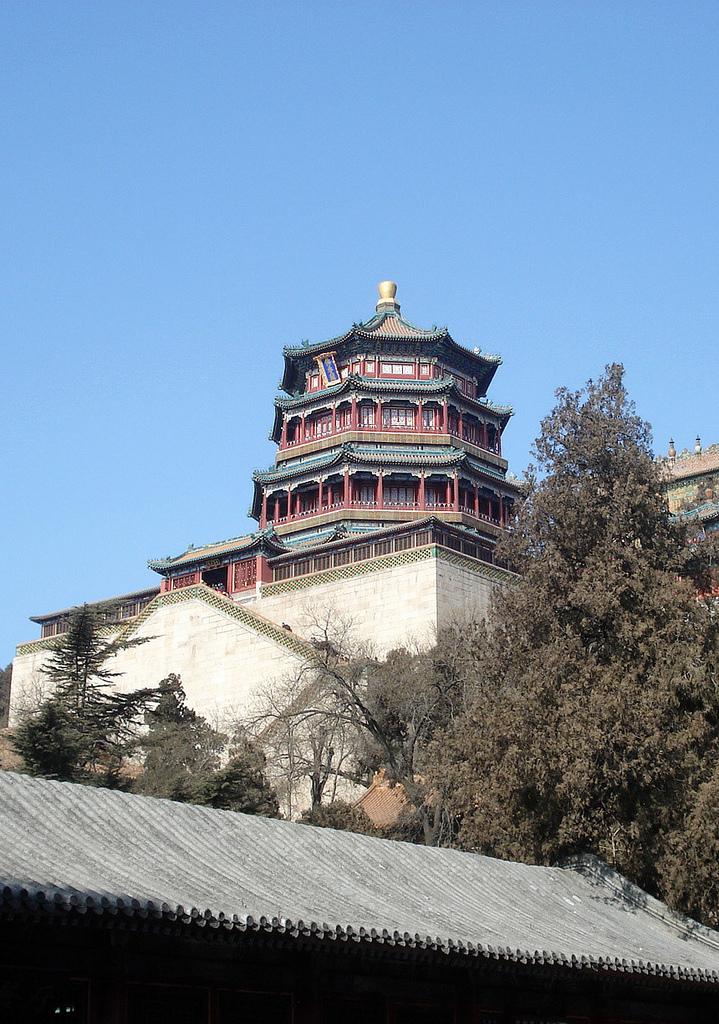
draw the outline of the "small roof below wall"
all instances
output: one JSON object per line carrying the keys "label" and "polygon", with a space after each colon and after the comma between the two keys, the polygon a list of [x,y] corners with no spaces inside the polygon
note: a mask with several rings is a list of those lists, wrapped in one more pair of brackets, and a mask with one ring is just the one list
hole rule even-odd
{"label": "small roof below wall", "polygon": [[[154,587],[148,588],[92,602],[84,602],[90,607],[114,606],[135,600],[150,599],[159,594],[159,587]],[[40,624],[68,615],[76,609],[79,605],[75,605],[54,612],[36,616],[31,616],[30,621]]]}
{"label": "small roof below wall", "polygon": [[0,916],[21,923],[72,922],[82,928],[101,918],[106,927],[157,929],[170,926],[191,936],[214,926],[239,942],[247,932],[262,931],[266,942],[312,941],[328,945],[348,937],[345,956],[370,946],[377,958],[390,957],[399,945],[409,955],[460,957],[466,968],[485,960],[509,962],[517,970],[601,973],[604,985],[632,974],[661,977],[665,983],[719,986],[719,934],[674,913],[594,857],[579,858],[563,867],[532,866],[454,850],[431,848],[221,810],[0,772]]}

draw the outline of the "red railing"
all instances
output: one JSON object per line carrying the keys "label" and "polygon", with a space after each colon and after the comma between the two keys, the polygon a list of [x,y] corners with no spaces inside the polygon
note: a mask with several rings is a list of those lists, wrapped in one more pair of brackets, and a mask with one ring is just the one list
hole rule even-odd
{"label": "red railing", "polygon": [[274,521],[280,524],[296,521],[318,515],[337,509],[345,508],[349,510],[353,509],[370,508],[380,511],[401,509],[426,511],[430,515],[434,510],[457,511],[496,525],[501,525],[499,518],[482,512],[477,516],[473,507],[462,503],[455,509],[453,502],[431,501],[426,501],[422,510],[419,501],[392,501],[385,498],[380,506],[376,500],[351,500],[346,504],[342,501],[326,505],[312,507],[278,517]]}
{"label": "red railing", "polygon": [[436,433],[440,434],[445,433],[465,441],[493,454],[501,455],[501,449],[499,445],[492,446],[483,444],[480,439],[470,436],[465,430],[460,434],[456,425],[450,425],[445,429],[441,424],[430,426],[424,425],[418,428],[415,424],[397,425],[383,424],[379,427],[374,424],[358,424],[353,427],[347,424],[337,427],[335,431],[330,430],[315,434],[307,432],[303,438],[295,438],[280,445],[280,450],[284,450],[329,437],[335,437],[347,432],[416,433],[426,434]]}

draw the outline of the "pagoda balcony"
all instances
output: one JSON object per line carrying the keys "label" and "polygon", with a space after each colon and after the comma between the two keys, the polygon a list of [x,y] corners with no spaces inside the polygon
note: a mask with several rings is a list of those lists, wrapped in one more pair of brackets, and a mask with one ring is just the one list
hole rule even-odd
{"label": "pagoda balcony", "polygon": [[455,407],[439,403],[391,405],[387,404],[357,404],[353,401],[331,410],[326,409],[316,413],[291,416],[283,422],[279,447],[282,452],[348,434],[425,434],[456,437],[501,458],[501,432],[496,426],[468,413],[463,413]]}
{"label": "pagoda balcony", "polygon": [[397,471],[374,474],[365,470],[351,474],[346,469],[344,474],[335,473],[316,481],[301,484],[289,489],[279,489],[263,495],[260,522],[263,527],[271,521],[277,524],[297,523],[335,512],[367,511],[378,514],[403,510],[430,514],[434,512],[460,514],[501,527],[508,526],[512,500],[509,496],[494,492],[464,476],[436,474],[409,474]]}
{"label": "pagoda balcony", "polygon": [[482,511],[478,513],[473,507],[463,504],[456,506],[451,502],[432,502],[428,501],[423,505],[418,501],[396,501],[385,499],[380,505],[374,500],[354,500],[347,502],[335,502],[330,505],[317,506],[300,510],[289,515],[280,515],[273,521],[277,524],[293,523],[305,520],[337,510],[371,509],[379,512],[386,511],[406,510],[411,511],[422,511],[430,515],[436,512],[458,512],[502,528],[505,524],[499,517]]}

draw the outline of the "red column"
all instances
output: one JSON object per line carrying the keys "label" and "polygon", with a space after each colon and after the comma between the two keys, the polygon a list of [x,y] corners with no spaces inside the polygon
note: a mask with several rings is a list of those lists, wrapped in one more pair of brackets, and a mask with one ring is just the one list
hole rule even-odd
{"label": "red column", "polygon": [[463,438],[463,417],[461,411],[458,411],[458,422],[457,431],[459,438]]}
{"label": "red column", "polygon": [[458,512],[459,508],[459,480],[458,475],[455,475],[453,479],[453,510]]}
{"label": "red column", "polygon": [[442,408],[442,429],[444,433],[448,433],[448,425],[449,421],[448,412],[448,403],[445,401]]}
{"label": "red column", "polygon": [[279,519],[280,500],[279,496],[279,492],[276,492],[275,500],[274,505],[274,520],[276,523]]}
{"label": "red column", "polygon": [[336,404],[332,406],[332,432],[334,435],[337,431],[337,415]]}
{"label": "red column", "polygon": [[498,429],[496,437],[496,451],[498,455],[501,455],[502,446],[501,443],[501,434]]}
{"label": "red column", "polygon": [[375,429],[380,430],[382,429],[383,425],[382,419],[383,413],[382,401],[378,400],[375,412],[376,421],[375,422]]}
{"label": "red column", "polygon": [[474,512],[475,518],[479,518],[479,490],[477,485],[475,483],[474,488]]}
{"label": "red column", "polygon": [[292,489],[288,487],[287,492],[287,515],[286,517],[288,520],[292,518],[293,512],[293,494]]}
{"label": "red column", "polygon": [[318,481],[318,509],[322,509],[323,497],[323,486],[322,481],[320,478]]}
{"label": "red column", "polygon": [[333,487],[332,483],[328,483],[328,491],[327,504],[328,508],[331,507],[334,501],[333,494]]}
{"label": "red column", "polygon": [[415,425],[415,430],[420,431],[424,431],[423,408],[423,402],[419,401],[417,406],[417,410],[416,414],[417,418],[417,421]]}
{"label": "red column", "polygon": [[376,503],[377,507],[382,508],[384,504],[383,491],[383,472],[380,471],[378,475],[376,489]]}
{"label": "red column", "polygon": [[446,481],[446,485],[445,504],[449,507],[451,504],[451,487],[452,489],[451,479],[448,477]]}
{"label": "red column", "polygon": [[350,503],[350,477],[349,470],[345,468],[344,475],[344,507],[348,507]]}
{"label": "red column", "polygon": [[351,403],[351,421],[350,425],[352,430],[357,430],[357,401],[356,396],[352,396]]}
{"label": "red column", "polygon": [[301,435],[300,439],[303,443],[306,439],[306,416],[303,412],[301,419],[301,425],[300,427]]}
{"label": "red column", "polygon": [[282,429],[281,434],[281,447],[282,449],[286,448],[287,444],[287,421],[286,416],[283,415]]}
{"label": "red column", "polygon": [[256,579],[261,582],[272,582],[273,576],[272,571],[268,564],[266,556],[261,555],[256,555]]}
{"label": "red column", "polygon": [[262,503],[262,507],[260,520],[260,524],[261,528],[265,527],[267,523],[267,497],[266,492],[263,491]]}
{"label": "red column", "polygon": [[419,479],[419,505],[421,510],[426,510],[426,498],[425,477],[422,472]]}
{"label": "red column", "polygon": [[227,567],[226,588],[227,595],[228,594],[232,593],[233,583],[233,564],[234,563],[230,562]]}

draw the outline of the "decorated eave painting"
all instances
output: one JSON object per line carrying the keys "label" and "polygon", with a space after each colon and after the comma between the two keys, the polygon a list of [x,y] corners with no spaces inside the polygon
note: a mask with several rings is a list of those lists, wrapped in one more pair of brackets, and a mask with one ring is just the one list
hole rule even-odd
{"label": "decorated eave painting", "polygon": [[336,351],[322,353],[314,358],[316,362],[323,380],[326,387],[330,387],[341,382],[341,377],[337,367],[335,358]]}

